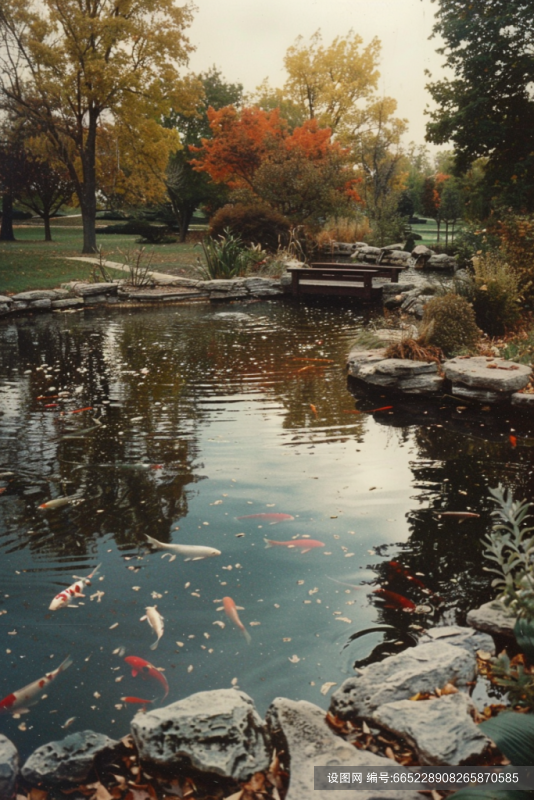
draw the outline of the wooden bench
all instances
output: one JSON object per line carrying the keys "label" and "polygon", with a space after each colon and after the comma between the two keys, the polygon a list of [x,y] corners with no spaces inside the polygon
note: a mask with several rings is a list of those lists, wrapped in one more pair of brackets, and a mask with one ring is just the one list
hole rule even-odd
{"label": "wooden bench", "polygon": [[311,267],[292,267],[288,269],[292,276],[292,295],[297,296],[306,294],[347,296],[358,297],[365,300],[378,299],[381,295],[381,288],[373,288],[372,281],[373,277],[379,277],[380,269],[364,268],[335,264],[333,267],[330,263],[327,267],[315,265]]}
{"label": "wooden bench", "polygon": [[352,263],[334,262],[314,262],[310,265],[313,269],[317,268],[322,269],[326,268],[331,269],[355,269],[375,272],[375,277],[390,278],[392,282],[397,283],[399,274],[404,271],[405,266],[395,266],[350,262]]}

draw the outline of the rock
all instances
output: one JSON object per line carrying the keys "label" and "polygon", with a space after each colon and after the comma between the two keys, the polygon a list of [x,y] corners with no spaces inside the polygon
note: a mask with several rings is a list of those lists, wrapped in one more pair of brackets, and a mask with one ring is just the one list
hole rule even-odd
{"label": "rock", "polygon": [[237,288],[243,290],[245,286],[245,280],[241,278],[236,279],[218,279],[204,282],[204,288],[210,292],[219,292],[224,293],[235,292]]}
{"label": "rock", "polygon": [[254,277],[245,279],[244,284],[247,290],[256,296],[266,296],[277,295],[281,293],[281,288],[279,282],[269,278]]}
{"label": "rock", "polygon": [[475,708],[469,697],[462,693],[458,693],[424,701],[405,700],[382,705],[373,713],[373,721],[406,739],[408,743],[415,747],[422,765],[459,766],[475,758],[480,758],[490,745],[490,741],[475,723],[472,716]]}
{"label": "rock", "polygon": [[499,358],[491,358],[478,356],[467,358],[454,358],[446,361],[443,366],[446,378],[454,384],[461,384],[470,388],[501,392],[513,393],[523,388],[528,384],[531,374],[531,367],[518,364]]}
{"label": "rock", "polygon": [[423,374],[437,374],[437,362],[429,362],[415,361],[407,359],[391,359],[384,359],[376,364],[374,368],[378,374],[390,375],[398,378],[411,377]]}
{"label": "rock", "polygon": [[347,365],[348,369],[348,374],[354,377],[359,377],[360,370],[365,366],[370,365],[374,365],[384,360],[384,351],[381,349],[374,349],[370,350],[364,349],[360,349],[356,347],[349,353]]}
{"label": "rock", "polygon": [[243,288],[241,289],[236,289],[232,291],[228,291],[224,292],[214,291],[210,292],[209,297],[210,301],[225,301],[245,298],[250,296],[248,292]]}
{"label": "rock", "polygon": [[109,296],[106,294],[89,294],[85,293],[83,296],[83,300],[85,305],[93,305],[105,303],[107,302]]}
{"label": "rock", "polygon": [[444,254],[437,255],[433,255],[426,261],[424,266],[429,269],[451,270],[455,270],[457,267],[457,263],[455,258],[451,256]]}
{"label": "rock", "polygon": [[469,611],[467,615],[467,623],[475,629],[486,632],[493,635],[498,635],[510,637],[514,637],[514,626],[517,618],[499,601],[496,600],[491,602],[487,603],[476,609]]}
{"label": "rock", "polygon": [[[390,767],[394,764],[390,760],[366,751],[359,750],[334,733],[326,724],[324,710],[313,704],[306,701],[296,701],[285,698],[276,698],[267,711],[266,722],[275,746],[285,767],[289,767],[290,777],[288,792],[284,800],[340,800],[346,796],[344,790],[314,790],[314,766],[342,766],[358,768],[369,766],[379,768]],[[386,790],[377,788],[377,790],[362,790],[357,793],[358,800],[369,800],[389,798],[393,800],[416,800],[419,794],[406,790]],[[400,772],[405,770],[399,765]],[[289,765],[286,761],[289,754]]]}
{"label": "rock", "polygon": [[485,633],[476,631],[471,627],[449,626],[443,626],[430,629],[424,632],[420,640],[421,644],[439,641],[445,642],[446,644],[467,649],[475,656],[478,650],[483,650],[495,655],[495,646],[492,637]]}
{"label": "rock", "polygon": [[10,798],[13,794],[14,788],[19,766],[19,759],[18,752],[14,744],[5,736],[0,733],[0,798]]}
{"label": "rock", "polygon": [[30,303],[27,301],[14,301],[12,304],[12,310],[15,311],[20,311],[28,309],[30,307]]}
{"label": "rock", "polygon": [[0,303],[0,316],[3,316],[11,312],[12,304]]}
{"label": "rock", "polygon": [[428,259],[436,253],[429,248],[423,245],[418,245],[411,251],[411,257],[417,260],[420,259]]}
{"label": "rock", "polygon": [[442,390],[444,382],[444,378],[436,374],[421,374],[413,377],[399,380],[397,388],[401,391],[408,394],[423,394],[425,395],[438,393]]}
{"label": "rock", "polygon": [[11,297],[0,295],[0,304],[7,304],[9,305],[13,300],[13,298]]}
{"label": "rock", "polygon": [[281,276],[280,280],[280,284],[282,288],[289,287],[291,287],[292,281],[292,275],[288,273],[286,273]]}
{"label": "rock", "polygon": [[84,307],[84,301],[82,298],[78,298],[67,298],[56,300],[51,302],[52,309],[73,308],[80,307]]}
{"label": "rock", "polygon": [[[75,294],[83,296],[85,298],[94,295],[98,295],[117,294],[119,283],[102,282],[100,283],[73,283],[72,288]],[[67,284],[64,288],[68,288]]]}
{"label": "rock", "polygon": [[35,290],[33,291],[29,291],[16,294],[11,297],[11,301],[20,301],[31,302],[45,299],[48,300],[56,299],[57,295],[55,290]]}
{"label": "rock", "polygon": [[52,300],[47,298],[43,298],[41,299],[37,299],[29,301],[28,305],[31,310],[47,310],[51,308]]}
{"label": "rock", "polygon": [[22,775],[25,780],[34,785],[42,782],[46,784],[79,783],[87,779],[92,769],[94,758],[105,749],[114,747],[118,743],[104,735],[87,730],[69,735],[65,739],[47,744],[40,747],[28,758],[22,768]]}
{"label": "rock", "polygon": [[511,395],[511,402],[513,406],[519,407],[527,409],[534,409],[534,394],[522,393],[517,392]]}
{"label": "rock", "polygon": [[402,294],[410,291],[415,288],[415,284],[411,283],[399,283],[392,282],[383,284],[382,289],[383,295],[391,295]]}
{"label": "rock", "polygon": [[452,385],[452,394],[457,397],[467,400],[487,404],[493,404],[493,405],[506,402],[509,396],[502,392],[496,392],[479,389],[473,389],[458,385]]}
{"label": "rock", "polygon": [[345,720],[360,717],[371,717],[376,708],[383,704],[408,699],[418,692],[433,691],[451,681],[461,690],[476,676],[476,659],[468,650],[438,641],[406,649],[397,655],[388,658],[363,670],[359,676],[347,679],[332,696],[330,709],[333,715]]}
{"label": "rock", "polygon": [[199,770],[224,776],[239,781],[248,779],[255,772],[266,769],[270,762],[271,749],[267,732],[250,696],[234,689],[223,689],[197,693],[165,707],[135,716],[131,724],[131,732],[142,760],[161,766],[171,766],[185,763]]}

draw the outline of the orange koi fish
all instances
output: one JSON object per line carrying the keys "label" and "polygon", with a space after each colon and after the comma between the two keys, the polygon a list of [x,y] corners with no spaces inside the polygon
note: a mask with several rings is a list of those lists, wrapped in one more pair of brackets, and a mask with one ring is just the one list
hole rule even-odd
{"label": "orange koi fish", "polygon": [[140,698],[132,696],[127,696],[120,699],[124,702],[138,704],[144,704],[144,705],[153,703],[155,701]]}
{"label": "orange koi fish", "polygon": [[58,399],[59,395],[55,395],[53,396],[39,396],[35,399],[40,400],[51,400]]}
{"label": "orange koi fish", "polygon": [[238,614],[234,600],[231,597],[227,596],[223,598],[223,607],[225,612],[228,617],[239,629],[243,634],[248,644],[251,644],[251,638],[249,633],[241,621]]}
{"label": "orange koi fish", "polygon": [[166,698],[169,692],[169,685],[164,675],[155,667],[149,662],[137,656],[129,656],[124,659],[132,668],[132,676],[135,677],[139,674],[143,680],[152,679],[157,681],[163,688],[165,692],[162,699]]}
{"label": "orange koi fish", "polygon": [[412,612],[416,609],[416,604],[404,596],[383,588],[373,589],[373,593],[380,595],[381,598],[387,601],[384,607],[388,608],[399,609]]}
{"label": "orange koi fish", "polygon": [[50,403],[44,405],[44,408],[56,408],[60,405],[56,403]]}
{"label": "orange koi fish", "polygon": [[386,407],[381,407],[370,411],[367,413],[375,413],[388,410],[393,409],[393,406],[384,406]]}
{"label": "orange koi fish", "polygon": [[275,541],[264,538],[267,548],[275,546],[284,546],[290,549],[295,548],[301,548],[301,554],[304,554],[314,548],[324,547],[325,543],[312,539],[301,539],[285,541]]}
{"label": "orange koi fish", "polygon": [[73,662],[71,658],[67,657],[59,666],[57,669],[47,674],[40,679],[6,696],[0,703],[0,714],[5,713],[11,713],[22,709],[26,709],[31,705],[35,704],[40,696],[51,682],[62,672],[68,668]]}
{"label": "orange koi fish", "polygon": [[310,404],[310,408],[315,416],[317,417],[317,410],[315,405],[314,404]]}
{"label": "orange koi fish", "polygon": [[510,442],[512,447],[515,448],[517,445],[517,437],[513,435],[511,435],[509,436],[509,440]]}
{"label": "orange koi fish", "polygon": [[93,410],[93,407],[84,407],[84,408],[73,410],[72,409],[69,413],[73,414],[80,413],[91,410]]}
{"label": "orange koi fish", "polygon": [[396,561],[390,561],[389,565],[392,569],[394,571],[416,585],[423,590],[428,591],[424,583],[414,576],[404,567],[400,563]]}

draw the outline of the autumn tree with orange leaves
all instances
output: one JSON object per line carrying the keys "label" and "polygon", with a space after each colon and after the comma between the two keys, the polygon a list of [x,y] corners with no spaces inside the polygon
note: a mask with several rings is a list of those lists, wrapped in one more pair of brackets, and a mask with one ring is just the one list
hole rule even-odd
{"label": "autumn tree with orange leaves", "polygon": [[197,155],[193,162],[195,170],[208,173],[214,182],[224,183],[232,190],[235,198],[245,202],[264,202],[296,223],[315,224],[322,217],[338,213],[344,213],[362,201],[355,187],[360,180],[355,177],[349,151],[333,140],[330,128],[319,128],[316,120],[309,120],[291,132],[288,125],[277,110],[265,111],[258,107],[247,107],[238,111],[232,105],[216,111],[209,109],[208,114],[212,139],[203,139],[200,147],[194,149]]}

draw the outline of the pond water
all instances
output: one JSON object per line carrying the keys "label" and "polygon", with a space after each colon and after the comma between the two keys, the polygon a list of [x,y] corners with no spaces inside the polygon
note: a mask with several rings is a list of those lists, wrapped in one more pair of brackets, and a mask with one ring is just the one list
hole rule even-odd
{"label": "pond water", "polygon": [[[505,482],[521,497],[532,497],[532,432],[527,422],[491,411],[477,413],[459,402],[427,402],[361,394],[347,383],[344,367],[351,340],[368,319],[356,306],[279,302],[87,312],[15,319],[0,326],[0,653],[0,698],[54,670],[70,653],[74,664],[54,681],[28,715],[0,715],[0,731],[12,739],[25,756],[40,744],[89,728],[120,737],[139,706],[121,700],[128,695],[161,702],[160,684],[133,676],[124,658],[136,655],[163,669],[170,688],[165,704],[202,690],[237,686],[253,697],[261,714],[279,694],[328,706],[328,683],[339,685],[359,665],[414,643],[422,626],[463,620],[467,609],[490,598],[489,578],[483,570],[481,538],[491,522],[487,488]],[[145,534],[165,543],[210,546],[222,555],[189,561],[148,547]],[[54,612],[48,608],[54,596],[100,564],[100,570],[79,599]],[[156,650],[149,649],[156,636],[142,616],[154,604],[164,618],[165,631]],[[224,596],[233,598],[251,645],[221,608]],[[482,516],[462,523],[435,515],[438,510],[471,510]],[[39,509],[40,505],[67,494],[77,500],[59,508]],[[286,543],[298,540],[297,546],[265,546],[265,539]],[[254,515],[291,515],[280,520]],[[325,546],[304,547],[308,538]]]}

